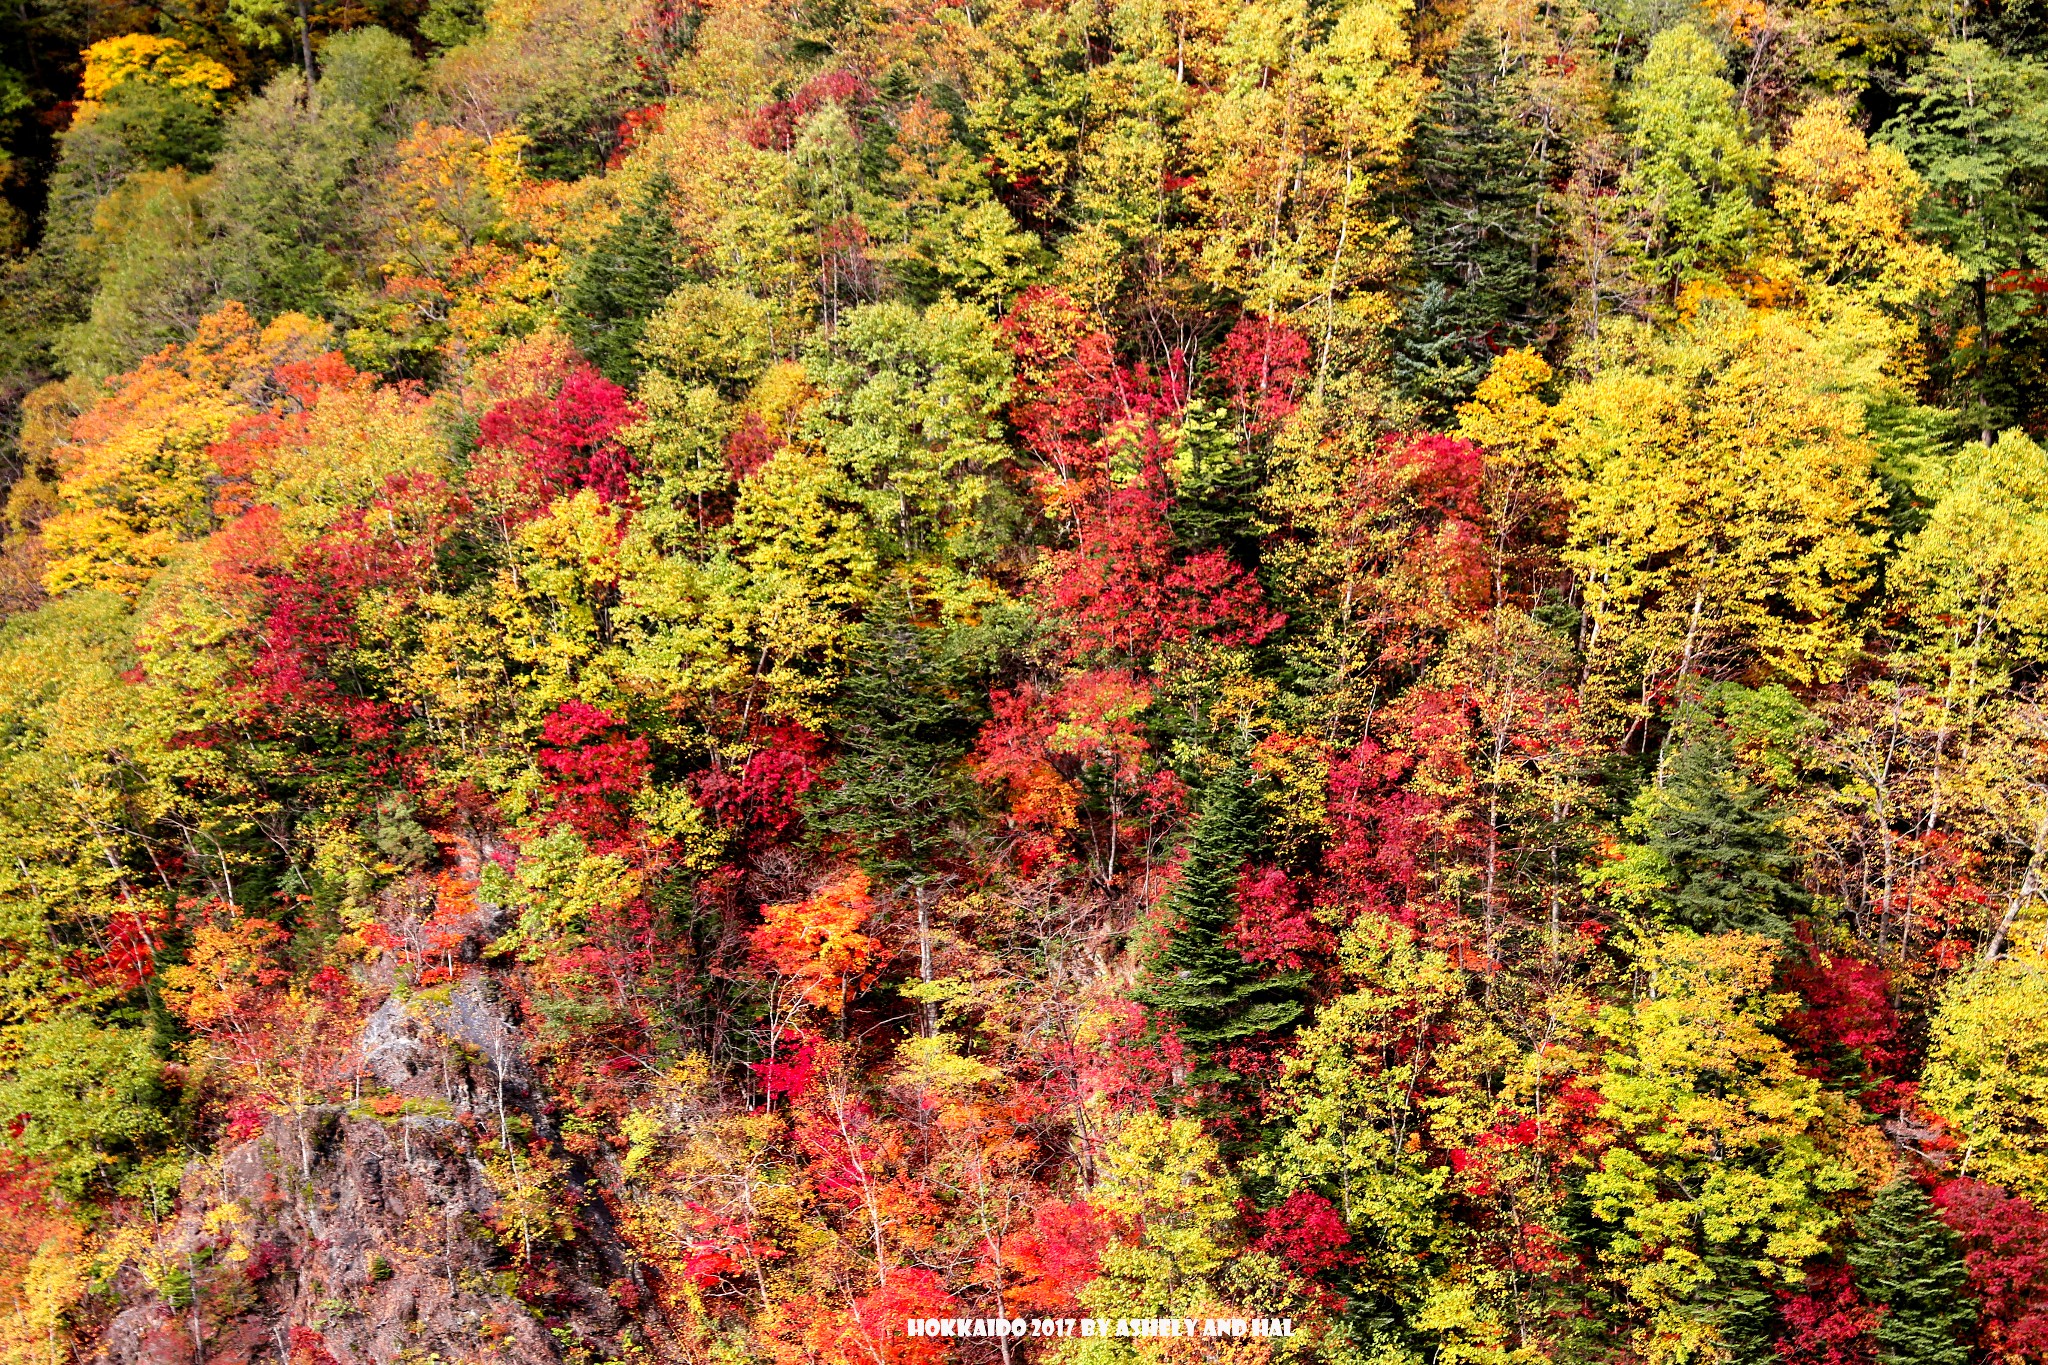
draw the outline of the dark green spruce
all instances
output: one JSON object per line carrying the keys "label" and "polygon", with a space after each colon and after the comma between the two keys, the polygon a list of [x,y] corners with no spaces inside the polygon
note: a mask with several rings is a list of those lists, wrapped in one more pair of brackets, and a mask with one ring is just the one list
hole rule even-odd
{"label": "dark green spruce", "polygon": [[1869,1301],[1883,1310],[1874,1334],[1880,1365],[1967,1365],[1972,1356],[1968,1344],[1978,1307],[1970,1293],[1965,1265],[1953,1233],[1941,1221],[1924,1189],[1915,1181],[1899,1177],[1882,1188],[1858,1223],[1849,1258],[1857,1286]]}
{"label": "dark green spruce", "polygon": [[672,185],[664,175],[650,178],[640,197],[576,267],[570,286],[569,319],[572,332],[581,349],[606,376],[621,384],[632,384],[642,369],[638,348],[648,320],[683,279],[676,263],[677,237],[669,201]]}
{"label": "dark green spruce", "polygon": [[1546,143],[1521,118],[1518,83],[1513,73],[1503,74],[1500,44],[1481,24],[1473,24],[1451,55],[1417,128],[1408,201],[1403,214],[1413,233],[1412,293],[1393,360],[1396,374],[1405,389],[1434,413],[1447,414],[1468,398],[1496,353],[1543,341],[1550,311],[1544,282],[1552,232],[1544,214]]}
{"label": "dark green spruce", "polygon": [[1198,1054],[1287,1027],[1299,1017],[1302,1007],[1298,997],[1307,973],[1296,972],[1267,975],[1229,942],[1228,934],[1238,914],[1236,888],[1246,862],[1256,855],[1263,842],[1260,809],[1249,765],[1239,761],[1220,774],[1204,792],[1186,865],[1170,906],[1175,923],[1170,939],[1148,964],[1147,978],[1135,996],[1141,1003],[1173,1017],[1183,1042]]}
{"label": "dark green spruce", "polygon": [[1733,747],[1720,727],[1704,721],[1684,726],[1658,795],[1647,843],[1664,858],[1676,876],[1670,910],[1676,922],[1701,933],[1740,931],[1787,937],[1793,920],[1808,911],[1811,900],[1801,884],[1799,859],[1782,829],[1784,814],[1773,806],[1769,791],[1744,779],[1735,769]]}

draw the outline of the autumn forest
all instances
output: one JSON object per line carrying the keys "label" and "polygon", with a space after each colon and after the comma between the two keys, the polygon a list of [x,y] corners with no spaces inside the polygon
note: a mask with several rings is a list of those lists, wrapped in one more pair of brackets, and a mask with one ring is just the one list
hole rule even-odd
{"label": "autumn forest", "polygon": [[2013,0],[6,0],[0,54],[0,1365],[2048,1365],[2048,8]]}

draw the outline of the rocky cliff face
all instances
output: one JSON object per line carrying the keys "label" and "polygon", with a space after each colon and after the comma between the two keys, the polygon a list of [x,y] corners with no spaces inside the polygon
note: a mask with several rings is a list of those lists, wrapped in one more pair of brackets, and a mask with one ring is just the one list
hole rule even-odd
{"label": "rocky cliff face", "polygon": [[98,1359],[106,1365],[221,1365],[280,1360],[296,1365],[436,1363],[486,1359],[526,1363],[615,1359],[631,1351],[637,1330],[622,1307],[640,1301],[647,1287],[616,1235],[609,1209],[591,1191],[589,1175],[559,1142],[540,1079],[523,1057],[521,1037],[483,968],[472,973],[437,990],[385,998],[361,1026],[359,1100],[273,1113],[256,1134],[193,1162],[185,1174],[178,1216],[152,1245],[138,1248],[110,1290],[123,1306],[106,1328]]}

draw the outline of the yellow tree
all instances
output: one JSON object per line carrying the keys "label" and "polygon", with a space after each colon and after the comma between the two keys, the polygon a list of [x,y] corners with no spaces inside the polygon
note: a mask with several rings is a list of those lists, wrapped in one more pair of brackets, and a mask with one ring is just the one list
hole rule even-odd
{"label": "yellow tree", "polygon": [[1894,146],[1869,143],[1840,101],[1821,101],[1799,116],[1775,157],[1773,195],[1780,241],[1812,306],[1825,313],[1857,308],[1874,312],[1879,335],[1906,378],[1918,368],[1917,305],[1949,288],[1961,271],[1956,261],[1937,245],[1919,239],[1912,223],[1927,186]]}
{"label": "yellow tree", "polygon": [[272,396],[271,379],[278,365],[315,356],[326,343],[327,329],[297,314],[285,314],[260,329],[242,306],[233,303],[204,319],[191,342],[163,350],[114,384],[110,393],[76,420],[56,448],[60,509],[42,528],[50,558],[44,582],[51,593],[100,588],[133,597],[179,547],[208,534],[215,524],[209,482],[217,472],[208,448],[227,435],[234,418],[250,414]]}
{"label": "yellow tree", "polygon": [[[1875,383],[1867,359],[1846,362],[1837,351],[1841,337],[1782,314],[1709,303],[1685,327],[1664,336],[1616,326],[1590,357],[1592,377],[1566,391],[1556,408],[1555,457],[1569,510],[1563,559],[1580,584],[1589,701],[1612,707],[1641,733],[1665,693],[1709,667],[1719,670],[1757,660],[1797,683],[1839,678],[1856,643],[1848,609],[1869,590],[1877,544],[1871,519],[1878,499],[1858,389]],[[1498,420],[1548,444],[1549,435],[1503,407],[1505,393],[1468,411],[1468,425]]]}
{"label": "yellow tree", "polygon": [[1827,1234],[1840,1222],[1829,1196],[1858,1185],[1858,1173],[1828,1138],[1828,1101],[1773,1030],[1789,1002],[1770,991],[1777,945],[1762,936],[1664,931],[1637,944],[1637,997],[1604,1008],[1596,1026],[1609,1045],[1598,1086],[1608,1141],[1589,1154],[1584,1187],[1594,1216],[1614,1229],[1601,1265],[1627,1306],[1638,1355],[1655,1363],[1706,1360],[1755,1348],[1770,1330],[1744,1304],[1760,1284],[1797,1284],[1803,1262],[1825,1250]]}

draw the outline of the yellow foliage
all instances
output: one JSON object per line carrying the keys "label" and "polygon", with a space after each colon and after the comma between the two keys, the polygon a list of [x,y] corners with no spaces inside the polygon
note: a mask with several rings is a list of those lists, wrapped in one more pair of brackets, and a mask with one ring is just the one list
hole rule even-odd
{"label": "yellow foliage", "polygon": [[129,81],[187,91],[210,103],[235,82],[232,73],[222,63],[190,50],[179,40],[138,33],[106,39],[91,45],[83,53],[83,94],[87,101],[102,101],[111,90]]}
{"label": "yellow foliage", "polygon": [[1839,678],[1855,644],[1847,609],[1866,591],[1877,546],[1865,526],[1878,498],[1857,384],[1867,379],[1832,350],[1833,338],[1788,315],[1710,305],[1682,333],[1656,338],[1640,333],[1602,353],[1593,379],[1568,391],[1558,405],[1558,457],[1571,510],[1565,561],[1580,577],[1591,628],[1585,640],[1592,674],[1639,697],[1708,657],[1755,654],[1796,682]]}
{"label": "yellow foliage", "polygon": [[1817,1085],[1772,1031],[1790,1002],[1771,992],[1777,946],[1766,937],[1734,933],[1708,937],[1668,930],[1640,943],[1636,957],[1644,988],[1633,1005],[1608,1005],[1597,1025],[1610,1042],[1599,1113],[1612,1138],[1584,1183],[1594,1215],[1617,1230],[1602,1259],[1639,1314],[1636,1347],[1652,1363],[1711,1358],[1716,1330],[1694,1307],[1731,1265],[1745,1265],[1779,1283],[1796,1282],[1803,1264],[1826,1249],[1825,1237],[1839,1221],[1826,1199],[1856,1182],[1852,1169],[1822,1149],[1828,1116]]}
{"label": "yellow foliage", "polygon": [[1472,401],[1460,409],[1458,435],[1486,447],[1489,452],[1539,466],[1547,463],[1560,434],[1557,410],[1543,400],[1542,391],[1555,377],[1551,366],[1532,350],[1513,350],[1498,357],[1477,387]]}
{"label": "yellow foliage", "polygon": [[260,330],[240,304],[230,304],[203,319],[191,343],[166,348],[115,383],[111,393],[74,421],[55,448],[61,508],[42,528],[51,557],[43,582],[51,593],[100,588],[133,598],[181,545],[212,531],[211,484],[217,472],[208,448],[226,436],[235,419],[265,403],[276,366],[315,355],[328,340],[326,328],[298,314],[285,314]]}
{"label": "yellow foliage", "polygon": [[1959,265],[1939,247],[1915,237],[1911,222],[1927,187],[1896,148],[1886,144],[1871,145],[1840,102],[1825,100],[1797,118],[1776,159],[1775,203],[1790,254],[1814,283],[1831,288],[1850,288],[1886,309],[1903,309],[1950,286],[1959,274]]}
{"label": "yellow foliage", "polygon": [[69,1323],[71,1313],[83,1304],[92,1282],[92,1259],[82,1254],[82,1238],[77,1228],[69,1222],[57,1225],[31,1258],[18,1286],[4,1286],[12,1292],[0,1301],[0,1365],[48,1365],[53,1361],[71,1358]]}
{"label": "yellow foliage", "polygon": [[2018,1190],[2036,1201],[2048,1199],[2048,959],[2037,952],[1976,966],[1958,975],[1946,991],[1934,1020],[1922,1100],[1954,1123],[1965,1154],[1961,1173]]}

